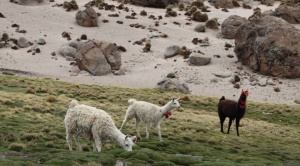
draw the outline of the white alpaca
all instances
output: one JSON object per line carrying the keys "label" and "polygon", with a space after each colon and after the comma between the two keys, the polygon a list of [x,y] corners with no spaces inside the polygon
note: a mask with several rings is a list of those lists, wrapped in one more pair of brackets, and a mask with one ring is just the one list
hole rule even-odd
{"label": "white alpaca", "polygon": [[120,130],[118,130],[111,117],[103,110],[97,109],[97,108],[81,104],[79,104],[77,100],[72,100],[70,103],[69,108],[65,117],[66,139],[70,151],[72,151],[72,138],[74,137],[78,147],[82,152],[82,148],[78,140],[78,136],[82,133],[86,134],[93,143],[94,152],[97,148],[97,152],[101,151],[101,141],[106,140],[110,140],[118,144],[126,150],[124,151],[132,151],[132,147],[136,139],[135,135],[134,137],[124,135]]}
{"label": "white alpaca", "polygon": [[140,121],[143,121],[146,125],[146,138],[149,139],[150,126],[152,123],[155,124],[158,130],[159,140],[162,141],[160,128],[160,124],[163,120],[165,116],[167,118],[171,115],[171,111],[176,108],[181,107],[178,101],[179,100],[174,98],[165,105],[162,107],[159,106],[154,104],[142,101],[138,101],[134,99],[127,100],[130,105],[128,108],[120,130],[123,128],[127,121],[131,120],[134,116],[136,119],[136,131],[138,135],[139,138],[142,139],[139,132],[139,127]]}

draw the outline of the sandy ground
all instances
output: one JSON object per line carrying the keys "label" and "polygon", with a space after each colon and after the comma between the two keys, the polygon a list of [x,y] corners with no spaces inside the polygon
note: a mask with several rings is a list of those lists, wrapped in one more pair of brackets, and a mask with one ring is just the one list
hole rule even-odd
{"label": "sandy ground", "polygon": [[[32,42],[44,37],[47,45],[37,46],[41,49],[41,53],[33,55],[26,52],[31,48],[22,48],[18,50],[14,50],[9,48],[0,48],[0,68],[27,71],[38,77],[48,77],[70,82],[88,84],[109,85],[133,88],[154,88],[157,82],[171,72],[176,72],[180,75],[181,80],[187,82],[192,94],[219,97],[224,96],[232,99],[237,100],[242,89],[234,89],[228,78],[218,78],[213,75],[214,72],[221,71],[241,72],[237,67],[242,65],[237,62],[237,58],[229,58],[225,55],[234,54],[233,47],[226,51],[224,46],[226,42],[234,45],[234,40],[222,39],[220,36],[220,31],[208,30],[204,33],[199,33],[194,31],[194,27],[199,24],[205,24],[192,21],[188,21],[184,11],[177,11],[179,15],[176,17],[164,17],[165,9],[146,8],[130,5],[124,5],[129,7],[130,11],[126,12],[122,10],[110,11],[100,10],[95,8],[96,12],[102,13],[99,19],[99,27],[88,28],[77,25],[75,21],[75,15],[77,11],[66,12],[62,7],[51,7],[56,3],[63,3],[63,0],[57,0],[53,3],[48,2],[38,5],[29,5],[25,6],[12,3],[8,0],[4,1],[0,1],[0,12],[7,18],[0,18],[0,33],[7,32],[11,38],[18,38],[22,36]],[[64,57],[58,55],[54,58],[50,53],[55,51],[57,55],[60,47],[69,41],[61,36],[64,31],[69,32],[73,40],[80,37],[83,33],[90,39],[105,40],[125,47],[127,52],[122,53],[122,69],[126,71],[126,75],[116,76],[112,74],[104,76],[91,76],[85,72],[81,72],[76,76],[73,75],[79,70],[70,65],[70,61],[66,61]],[[277,103],[294,104],[294,100],[300,98],[300,79],[278,79],[275,86],[281,88],[279,93],[273,90],[274,86],[268,85],[264,87],[250,85],[248,79],[243,78],[241,88],[249,90],[250,94],[248,99],[254,101],[273,103]],[[212,59],[211,63],[206,66],[197,67],[188,65],[181,55],[168,59],[164,59],[163,54],[167,46],[174,45],[185,46],[189,49],[197,51],[199,50]],[[208,14],[209,18],[218,18],[220,24],[221,22],[231,15],[238,15],[247,18],[253,14],[253,10],[239,8],[229,9],[229,12],[223,12],[219,9],[211,8]],[[133,45],[133,42],[144,38],[151,40],[151,52],[145,53],[142,50],[143,46]],[[200,45],[195,45],[191,42],[194,37],[203,39],[208,36],[211,46],[206,47],[200,47]],[[157,28],[159,32],[167,34],[169,38],[151,38],[148,37],[158,32],[150,32],[147,28]],[[268,7],[264,5],[254,5],[254,8],[259,7],[263,11],[272,9],[273,10],[279,5],[277,1],[274,6]],[[157,17],[160,15],[164,18],[159,21],[160,26],[155,27],[155,20],[147,18],[151,14]],[[15,32],[15,28],[10,26],[15,23],[20,24],[20,30],[27,30],[25,34]],[[133,23],[138,23],[147,27],[145,29],[129,27]],[[88,0],[77,1],[80,9],[83,10]],[[126,19],[125,16],[129,15],[135,10],[137,19]],[[242,73],[253,73],[250,69],[243,65]],[[140,16],[139,13],[143,10],[148,11],[148,16]],[[113,14],[118,13],[121,17],[108,17],[108,14]],[[105,1],[109,4],[119,5],[116,1]],[[217,78],[219,83],[211,83],[212,78]],[[107,23],[102,23],[103,18],[110,21]],[[270,78],[257,73],[256,76]],[[124,24],[115,23],[119,20],[124,22]],[[222,58],[215,58],[214,55],[220,55]],[[180,25],[173,24],[174,21],[179,22]],[[211,6],[206,1],[204,5]],[[191,23],[191,25],[186,25],[186,23]],[[296,27],[300,30],[300,25]]]}

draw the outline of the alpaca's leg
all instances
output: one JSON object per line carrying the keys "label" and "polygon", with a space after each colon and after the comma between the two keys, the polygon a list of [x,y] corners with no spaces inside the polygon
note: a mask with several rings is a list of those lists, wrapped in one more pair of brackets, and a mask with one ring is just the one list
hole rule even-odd
{"label": "alpaca's leg", "polygon": [[233,119],[230,118],[229,121],[228,130],[227,134],[229,134],[230,128],[232,124]]}
{"label": "alpaca's leg", "polygon": [[136,118],[136,131],[139,138],[142,139],[142,136],[141,138],[139,128],[140,120],[141,119]]}
{"label": "alpaca's leg", "polygon": [[95,141],[93,141],[93,151],[96,152],[96,148],[97,149]]}
{"label": "alpaca's leg", "polygon": [[239,125],[240,119],[237,118],[236,121],[236,126],[237,136],[239,136]]}
{"label": "alpaca's leg", "polygon": [[119,130],[121,131],[123,127],[126,123],[127,123],[128,119],[126,115]]}
{"label": "alpaca's leg", "polygon": [[72,139],[73,135],[67,131],[66,134],[66,141],[68,145],[70,151],[72,151]]}
{"label": "alpaca's leg", "polygon": [[223,129],[223,125],[226,118],[226,117],[219,116],[220,120],[221,130],[222,133],[224,133]]}
{"label": "alpaca's leg", "polygon": [[102,145],[99,137],[98,134],[95,134],[93,135],[94,139],[94,143],[98,152],[102,151],[101,150]]}
{"label": "alpaca's leg", "polygon": [[159,123],[157,126],[159,139],[161,141],[163,141],[161,136],[160,125]]}
{"label": "alpaca's leg", "polygon": [[82,148],[78,138],[80,134],[78,131],[76,134],[75,132],[75,136],[74,136],[76,144],[79,150],[82,151]]}
{"label": "alpaca's leg", "polygon": [[147,123],[146,126],[146,139],[149,139],[150,125],[150,123]]}

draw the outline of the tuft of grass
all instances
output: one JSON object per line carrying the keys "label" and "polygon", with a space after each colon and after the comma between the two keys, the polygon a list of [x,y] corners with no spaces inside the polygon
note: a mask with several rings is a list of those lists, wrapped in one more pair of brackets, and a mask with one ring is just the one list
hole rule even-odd
{"label": "tuft of grass", "polygon": [[51,103],[56,102],[58,101],[56,97],[54,96],[48,96],[46,99],[46,101]]}
{"label": "tuft of grass", "polygon": [[195,6],[192,6],[189,11],[190,11],[191,15],[192,14],[198,10],[199,9]]}
{"label": "tuft of grass", "polygon": [[178,7],[180,11],[183,11],[185,8],[184,4],[182,3],[180,3]]}
{"label": "tuft of grass", "polygon": [[5,71],[1,73],[4,75],[11,75],[12,76],[16,74],[13,72]]}
{"label": "tuft of grass", "polygon": [[17,152],[24,150],[26,147],[26,145],[22,143],[11,143],[8,148],[10,150],[19,151]]}
{"label": "tuft of grass", "polygon": [[201,20],[201,12],[199,11],[197,11],[193,13],[191,19],[192,17],[192,20],[200,22]]}
{"label": "tuft of grass", "polygon": [[203,14],[201,14],[200,18],[200,22],[205,22],[209,19],[207,14],[205,13]]}
{"label": "tuft of grass", "polygon": [[35,90],[31,88],[28,88],[26,91],[26,93],[33,94],[35,94]]}

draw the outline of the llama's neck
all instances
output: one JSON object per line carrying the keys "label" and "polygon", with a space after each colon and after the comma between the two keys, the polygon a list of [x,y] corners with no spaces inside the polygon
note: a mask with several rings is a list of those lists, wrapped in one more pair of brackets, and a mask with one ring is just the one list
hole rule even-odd
{"label": "llama's neck", "polygon": [[110,134],[109,133],[110,140],[111,140],[116,143],[123,147],[125,142],[125,138],[126,136],[119,130],[115,127],[111,127],[109,130]]}
{"label": "llama's neck", "polygon": [[169,102],[165,105],[162,107],[162,113],[165,114],[168,112],[172,111],[174,108],[173,106],[172,108],[172,102],[171,101]]}
{"label": "llama's neck", "polygon": [[246,109],[246,98],[244,101],[240,96],[240,99],[238,101],[238,108],[242,109]]}

